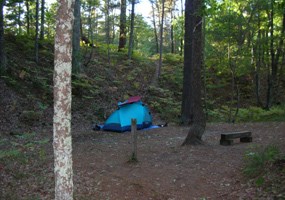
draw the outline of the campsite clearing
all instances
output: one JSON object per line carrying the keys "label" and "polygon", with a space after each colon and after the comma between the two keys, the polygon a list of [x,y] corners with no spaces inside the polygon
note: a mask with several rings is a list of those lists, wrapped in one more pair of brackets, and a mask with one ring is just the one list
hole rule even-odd
{"label": "campsite clearing", "polygon": [[[73,134],[73,151],[75,199],[82,200],[86,199],[113,200],[128,199],[132,200],[137,199],[143,200],[147,199],[162,200],[175,199],[179,200],[210,199],[271,199],[275,191],[266,193],[259,189],[242,175],[243,157],[250,147],[260,145],[277,144],[285,151],[285,123],[257,123],[235,124],[208,124],[206,132],[203,137],[206,145],[192,147],[180,147],[187,134],[188,128],[184,127],[172,126],[144,131],[138,131],[137,146],[137,153],[138,163],[129,163],[132,151],[132,136],[130,132],[120,133],[102,131],[96,132],[89,130],[87,124],[74,123]],[[1,164],[0,187],[0,199],[52,199],[54,190],[52,140],[52,132],[50,128],[39,137],[51,139],[46,143],[40,146],[31,147],[21,143],[22,139],[8,135],[1,135],[1,141],[11,141],[19,146],[28,158],[28,162],[14,159]],[[241,131],[242,130],[252,131],[253,143],[244,143],[236,142],[230,146],[223,146],[219,144],[221,132]]]}

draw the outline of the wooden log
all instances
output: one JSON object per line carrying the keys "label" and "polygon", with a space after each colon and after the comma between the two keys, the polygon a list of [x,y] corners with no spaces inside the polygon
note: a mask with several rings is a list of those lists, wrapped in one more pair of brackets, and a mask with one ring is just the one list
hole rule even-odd
{"label": "wooden log", "polygon": [[221,134],[221,139],[223,140],[227,140],[239,138],[251,137],[251,134],[253,134],[249,131],[245,131],[241,132],[235,132],[225,133]]}
{"label": "wooden log", "polygon": [[135,119],[131,119],[131,131],[133,139],[133,150],[131,160],[133,161],[137,161],[137,120]]}
{"label": "wooden log", "polygon": [[240,142],[249,143],[247,142],[252,142],[252,137],[242,137],[244,138],[240,138]]}
{"label": "wooden log", "polygon": [[228,146],[233,144],[233,140],[220,140],[220,145]]}
{"label": "wooden log", "polygon": [[225,133],[221,134],[220,145],[224,145],[226,146],[231,145],[233,144],[233,140],[237,138],[240,138],[240,142],[252,142],[252,136],[251,138],[252,133],[249,131],[244,131],[240,132],[233,132]]}

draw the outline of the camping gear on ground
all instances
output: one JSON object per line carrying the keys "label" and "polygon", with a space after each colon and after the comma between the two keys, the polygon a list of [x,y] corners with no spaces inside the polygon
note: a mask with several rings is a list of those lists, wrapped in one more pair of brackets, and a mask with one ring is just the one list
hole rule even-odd
{"label": "camping gear on ground", "polygon": [[130,131],[131,129],[131,119],[136,119],[137,121],[137,129],[142,129],[149,128],[152,124],[152,117],[150,112],[147,106],[144,105],[141,100],[141,97],[137,96],[130,98],[124,102],[119,102],[118,105],[118,109],[110,115],[108,119],[106,121],[103,126],[96,125],[96,127],[102,129],[106,131],[112,131],[121,132]]}

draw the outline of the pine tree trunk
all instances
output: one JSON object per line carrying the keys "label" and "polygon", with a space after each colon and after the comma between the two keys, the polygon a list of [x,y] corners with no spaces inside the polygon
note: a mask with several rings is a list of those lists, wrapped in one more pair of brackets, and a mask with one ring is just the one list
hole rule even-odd
{"label": "pine tree trunk", "polygon": [[[174,19],[173,15],[173,11],[172,9],[170,15],[171,13],[171,28],[170,26],[171,30],[171,36],[170,34],[171,40],[171,53],[174,54],[175,53],[175,49],[174,36],[174,32],[173,19]],[[175,8],[175,5],[174,6]]]}
{"label": "pine tree trunk", "polygon": [[121,0],[121,6],[120,23],[120,29],[119,42],[118,51],[120,51],[125,48],[126,42],[126,0]]}
{"label": "pine tree trunk", "polygon": [[160,76],[161,72],[162,64],[162,59],[163,43],[163,33],[164,21],[165,5],[165,0],[162,0],[162,12],[161,16],[160,33],[160,37],[159,54],[159,63],[156,68],[156,71],[155,76],[156,80],[158,80]]}
{"label": "pine tree trunk", "polygon": [[73,43],[72,61],[72,71],[75,75],[76,74],[80,73],[81,69],[81,57],[80,46],[81,30],[80,15],[81,17],[80,10],[80,0],[75,0],[74,11],[74,19],[73,34],[72,45]]}
{"label": "pine tree trunk", "polygon": [[201,72],[203,60],[203,41],[202,26],[203,22],[201,10],[202,8],[202,0],[186,0],[185,17],[185,34],[184,57],[184,75],[183,88],[182,111],[182,124],[190,124],[190,129],[186,138],[183,145],[196,144],[202,144],[202,136],[205,132],[206,124],[205,117],[202,104],[202,77]]}
{"label": "pine tree trunk", "polygon": [[4,31],[4,19],[3,10],[5,3],[5,1],[3,0],[0,3],[0,75],[1,73],[6,71],[6,57],[5,48]]}
{"label": "pine tree trunk", "polygon": [[44,38],[44,30],[45,16],[45,0],[41,0],[41,25],[40,36],[40,40],[43,40]]}
{"label": "pine tree trunk", "polygon": [[72,57],[72,31],[74,15],[73,10],[74,0],[60,0],[57,15],[56,28],[55,45],[54,78],[54,106],[53,129],[54,166],[55,180],[55,200],[73,200],[73,183],[72,154],[71,120],[71,79]]}
{"label": "pine tree trunk", "polygon": [[158,38],[156,24],[155,14],[154,3],[152,2],[151,1],[152,5],[152,15],[153,21],[152,19],[153,25],[154,35],[155,39],[156,53],[159,53],[159,47]]}
{"label": "pine tree trunk", "polygon": [[26,9],[26,13],[27,11],[26,18],[26,23],[27,35],[31,34],[30,33],[30,11],[29,0],[27,0],[25,1]]}
{"label": "pine tree trunk", "polygon": [[36,25],[35,40],[35,62],[38,63],[39,59],[39,48],[38,50],[39,46],[39,40],[38,42],[39,38],[38,34],[39,20],[39,0],[36,0],[36,23],[35,27]]}
{"label": "pine tree trunk", "polygon": [[131,20],[130,35],[129,42],[128,55],[128,59],[131,59],[132,55],[133,48],[134,32],[134,25],[135,9],[135,0],[132,0],[131,16]]}

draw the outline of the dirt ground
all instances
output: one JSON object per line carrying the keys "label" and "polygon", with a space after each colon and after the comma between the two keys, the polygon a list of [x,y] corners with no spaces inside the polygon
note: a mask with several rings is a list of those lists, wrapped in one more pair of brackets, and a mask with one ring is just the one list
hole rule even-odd
{"label": "dirt ground", "polygon": [[[273,199],[273,197],[258,194],[258,188],[252,187],[242,173],[243,163],[243,157],[246,151],[257,145],[278,144],[285,151],[285,123],[249,123],[245,124],[208,124],[203,139],[207,144],[199,146],[180,147],[187,134],[188,128],[184,127],[170,126],[163,128],[144,131],[138,131],[138,163],[128,163],[132,153],[132,137],[130,132],[121,133],[86,131],[73,131],[74,196],[77,200],[91,199],[108,200],[118,200],[122,199],[139,200],[152,199],[156,200],[235,199]],[[44,146],[45,150],[44,156],[30,156],[27,162],[16,162],[12,164],[8,162],[0,163],[0,199],[53,199],[54,192],[52,134],[51,130],[41,134],[50,139]],[[253,143],[241,143],[237,140],[232,146],[223,146],[219,145],[220,134],[225,132],[247,130],[252,131],[253,137]],[[29,155],[29,151],[42,152],[36,147],[31,149],[23,147],[23,152]],[[11,135],[5,136],[7,140],[20,144],[18,137],[16,142]]]}
{"label": "dirt ground", "polygon": [[[246,151],[254,145],[279,144],[284,146],[285,142],[285,123],[268,123],[264,124],[258,123],[256,124],[241,124],[237,125],[221,124],[208,125],[207,131],[203,139],[207,144],[202,146],[188,147],[182,147],[180,146],[186,136],[188,128],[182,127],[171,127],[139,132],[138,145],[138,164],[132,164],[127,163],[132,151],[132,138],[130,133],[121,134],[100,132],[83,135],[78,135],[74,140],[74,159],[76,198],[81,199],[93,197],[93,199],[211,199],[251,199],[256,194],[254,190],[247,185],[244,177],[241,173],[243,165],[243,157]],[[219,145],[220,133],[231,131],[250,130],[253,134],[253,143],[241,143],[237,140],[233,146],[223,146]]]}
{"label": "dirt ground", "polygon": [[[132,153],[132,137],[130,132],[122,133],[117,133],[98,131],[92,131],[90,121],[84,120],[83,113],[73,112],[72,126],[73,144],[74,200],[164,200],[241,199],[285,199],[285,184],[280,184],[284,192],[280,198],[274,198],[256,187],[242,174],[245,153],[251,148],[273,144],[279,145],[283,153],[285,152],[285,122],[277,123],[212,124],[208,124],[203,139],[207,144],[200,146],[181,147],[189,128],[170,125],[164,128],[142,131],[138,131],[138,163],[128,163]],[[37,103],[20,96],[5,86],[4,82],[0,80],[0,200],[32,200],[45,199],[49,200],[54,198],[54,182],[52,136],[52,107],[46,109],[44,114],[37,123],[27,125],[22,114],[23,110],[32,109]],[[219,146],[220,134],[225,132],[249,130],[253,133],[253,143],[241,143],[237,140],[232,146]]]}

